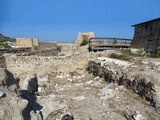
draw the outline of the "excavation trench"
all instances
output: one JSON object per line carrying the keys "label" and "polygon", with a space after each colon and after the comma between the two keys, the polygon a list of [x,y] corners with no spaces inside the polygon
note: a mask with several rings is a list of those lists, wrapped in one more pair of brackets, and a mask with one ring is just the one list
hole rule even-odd
{"label": "excavation trench", "polygon": [[[159,112],[159,104],[157,100],[156,91],[154,86],[155,86],[153,81],[151,77],[147,76],[140,75],[136,74],[137,75],[132,75],[129,73],[127,73],[127,70],[124,70],[123,72],[122,66],[117,66],[110,64],[112,65],[106,64],[106,65],[101,63],[102,62],[91,60],[88,64],[88,69],[89,73],[92,73],[95,77],[98,76],[105,79],[108,83],[118,83],[118,85],[123,85],[127,88],[132,90],[142,98],[149,102],[151,106],[155,107],[158,112]],[[105,60],[103,60],[103,63],[104,63]]]}

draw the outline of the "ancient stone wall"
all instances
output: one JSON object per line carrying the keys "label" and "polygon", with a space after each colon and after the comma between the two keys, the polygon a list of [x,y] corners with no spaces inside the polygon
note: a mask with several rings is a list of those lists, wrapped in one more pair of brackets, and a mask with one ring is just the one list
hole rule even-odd
{"label": "ancient stone wall", "polygon": [[87,41],[91,38],[94,38],[94,32],[90,32],[84,33],[78,32],[78,36],[76,42],[77,45],[80,45],[83,41],[83,40]]}
{"label": "ancient stone wall", "polygon": [[40,42],[39,45],[39,49],[41,50],[52,49],[56,47],[57,45],[57,43],[53,42]]}
{"label": "ancient stone wall", "polygon": [[85,53],[81,53],[77,54],[73,54],[66,56],[51,57],[35,56],[12,56],[10,55],[5,58],[6,59],[6,63],[7,69],[14,73],[14,74],[21,75],[26,75],[30,73],[35,73],[38,75],[42,75],[46,73],[48,74],[52,73],[63,72],[67,72],[74,71],[77,69],[82,69],[86,68],[87,64],[89,60],[90,55]]}
{"label": "ancient stone wall", "polygon": [[39,42],[37,38],[16,38],[16,43],[18,47],[38,47],[39,46]]}
{"label": "ancient stone wall", "polygon": [[159,36],[160,30],[160,20],[156,20],[158,21],[153,21],[142,24],[136,25],[135,28],[134,36],[132,44],[133,47],[140,47],[153,50],[157,47],[160,46],[160,34]]}
{"label": "ancient stone wall", "polygon": [[43,56],[57,56],[59,52],[56,48],[54,49],[50,49],[42,50],[34,51],[28,54],[28,55],[32,55]]}
{"label": "ancient stone wall", "polygon": [[31,48],[11,48],[7,49],[0,49],[0,56],[1,56],[5,53],[12,53],[17,54],[22,53],[31,52]]}
{"label": "ancient stone wall", "polygon": [[73,51],[77,51],[77,45],[74,43],[58,43],[58,45],[60,48],[62,53],[66,53],[70,51],[75,52]]}

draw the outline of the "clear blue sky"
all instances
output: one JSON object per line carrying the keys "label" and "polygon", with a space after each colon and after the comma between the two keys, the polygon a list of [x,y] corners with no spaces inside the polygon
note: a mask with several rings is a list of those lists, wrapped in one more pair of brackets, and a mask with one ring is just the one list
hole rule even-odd
{"label": "clear blue sky", "polygon": [[39,38],[40,41],[50,41],[67,42],[71,42],[75,41],[79,32],[87,32],[91,31],[95,32],[95,37],[114,37],[133,38],[134,30],[131,25],[146,21],[160,17],[160,0],[0,0],[0,32],[6,36],[13,37],[20,37]]}

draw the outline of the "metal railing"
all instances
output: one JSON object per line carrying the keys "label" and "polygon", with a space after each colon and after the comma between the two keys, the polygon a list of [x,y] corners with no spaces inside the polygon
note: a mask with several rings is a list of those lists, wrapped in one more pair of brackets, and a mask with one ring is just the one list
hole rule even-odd
{"label": "metal railing", "polygon": [[90,50],[95,49],[102,49],[105,48],[103,49],[108,48],[124,48],[125,47],[126,48],[131,46],[132,39],[120,38],[91,38],[89,41],[89,49],[92,49]]}

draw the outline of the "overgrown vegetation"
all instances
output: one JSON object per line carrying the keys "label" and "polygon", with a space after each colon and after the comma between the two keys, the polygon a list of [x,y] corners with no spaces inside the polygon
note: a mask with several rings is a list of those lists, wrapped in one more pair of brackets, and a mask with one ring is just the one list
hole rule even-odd
{"label": "overgrown vegetation", "polygon": [[130,51],[132,50],[128,49],[121,49],[120,51],[123,55],[133,57],[147,57],[156,58],[160,58],[160,51],[156,52],[158,53],[147,52],[141,49],[138,50],[134,53]]}
{"label": "overgrown vegetation", "polygon": [[80,46],[84,46],[88,44],[89,42],[89,36],[87,35],[82,35],[83,40],[81,44],[80,45]]}
{"label": "overgrown vegetation", "polygon": [[160,58],[160,51],[156,52],[158,53],[150,53],[149,57],[154,58]]}
{"label": "overgrown vegetation", "polygon": [[88,40],[83,40],[81,44],[80,45],[80,46],[84,46],[88,44]]}
{"label": "overgrown vegetation", "polygon": [[113,53],[109,55],[109,58],[117,59],[121,60],[130,61],[130,59],[127,55],[121,54],[120,54]]}
{"label": "overgrown vegetation", "polygon": [[157,58],[160,58],[160,51],[158,51],[156,55]]}
{"label": "overgrown vegetation", "polygon": [[0,42],[0,48],[10,48],[12,47],[7,44]]}
{"label": "overgrown vegetation", "polygon": [[147,56],[147,53],[143,50],[139,49],[139,50],[136,51],[138,52],[132,53],[130,49],[126,49],[125,51],[125,49],[121,49],[120,52],[125,55],[136,57],[142,57]]}

